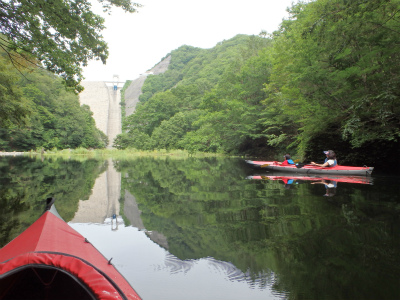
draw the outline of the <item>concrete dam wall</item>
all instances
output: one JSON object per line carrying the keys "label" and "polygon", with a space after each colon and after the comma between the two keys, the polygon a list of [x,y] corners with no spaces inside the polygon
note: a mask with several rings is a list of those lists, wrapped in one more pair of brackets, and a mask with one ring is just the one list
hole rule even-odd
{"label": "concrete dam wall", "polygon": [[[124,84],[124,82],[119,82],[116,80],[117,83],[110,81],[84,81],[80,84],[84,87],[84,91],[80,93],[79,97],[81,105],[84,104],[88,105],[93,113],[93,117],[97,128],[104,132],[109,137],[109,143],[108,148],[112,148],[113,142],[117,135],[121,133],[121,93],[120,91]],[[168,68],[172,56],[168,56],[150,70],[133,80],[125,92],[125,99],[126,115],[129,116],[134,112],[140,96],[142,87],[148,75],[157,75],[165,72]],[[114,78],[118,78],[115,74]]]}
{"label": "concrete dam wall", "polygon": [[108,148],[112,148],[113,141],[117,135],[121,133],[121,111],[120,107],[121,97],[120,88],[114,89],[114,85],[112,84],[101,81],[83,81],[82,84],[84,90],[79,96],[81,105],[84,104],[88,105],[93,113],[93,115],[97,128],[104,132],[109,137],[109,143]]}
{"label": "concrete dam wall", "polygon": [[[119,199],[121,195],[121,174],[116,171],[112,159],[107,160],[107,170],[97,178],[89,199],[80,199],[78,209],[71,223],[110,223],[111,227],[115,229],[123,222],[121,215]],[[84,91],[80,93],[79,97],[81,105],[85,104],[90,106],[97,128],[104,132],[108,136],[109,142],[107,148],[112,148],[113,142],[117,135],[121,133],[121,89],[125,83],[116,81],[84,81],[80,84],[84,87]],[[147,76],[152,74],[156,75],[165,72],[168,68],[171,57],[169,56],[149,71],[142,75],[131,83],[125,92],[125,104],[127,117],[134,112],[140,96],[143,84]],[[133,225],[140,229],[144,228],[143,224],[140,218],[140,212],[135,197],[127,191],[122,195],[125,200],[124,214],[130,222]],[[154,234],[153,238],[156,239],[157,235]],[[118,78],[115,74],[114,78]]]}

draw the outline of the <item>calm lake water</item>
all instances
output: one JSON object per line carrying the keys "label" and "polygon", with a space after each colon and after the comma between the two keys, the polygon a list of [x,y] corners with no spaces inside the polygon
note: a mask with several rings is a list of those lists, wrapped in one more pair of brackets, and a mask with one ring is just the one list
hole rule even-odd
{"label": "calm lake water", "polygon": [[64,219],[109,258],[144,300],[167,299],[324,299],[400,299],[400,177],[375,174],[370,178],[334,178],[290,178],[250,168],[242,159],[210,158],[141,158],[115,161],[46,159],[42,160],[28,157],[0,157],[0,246],[3,246],[34,222],[41,215],[46,197],[55,197],[57,210]]}

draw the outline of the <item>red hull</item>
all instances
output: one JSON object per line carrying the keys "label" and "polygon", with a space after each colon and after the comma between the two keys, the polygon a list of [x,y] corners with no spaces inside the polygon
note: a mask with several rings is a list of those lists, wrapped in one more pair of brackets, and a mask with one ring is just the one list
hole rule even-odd
{"label": "red hull", "polygon": [[[46,212],[26,230],[0,250],[0,299],[11,297],[12,289],[18,294],[18,287],[5,287],[5,285],[20,283],[25,274],[18,277],[18,272],[27,272],[33,270],[40,280],[46,287],[54,285],[53,290],[62,287],[62,283],[57,282],[57,278],[65,275],[71,283],[77,282],[76,288],[87,291],[87,298],[104,299],[141,299],[126,280],[102,254],[80,234],[60,218],[54,208]],[[71,284],[71,286],[63,287],[63,294],[74,289],[75,285]],[[61,299],[67,298],[67,295],[53,295],[53,297]],[[50,279],[42,272],[54,273]],[[26,288],[30,284],[26,283],[20,289]]]}
{"label": "red hull", "polygon": [[246,162],[252,165],[252,166],[266,170],[278,172],[287,172],[305,174],[323,174],[338,175],[361,176],[370,176],[374,168],[365,166],[363,167],[343,166],[327,167],[324,168],[312,165],[305,165],[301,167],[297,167],[296,165],[282,166],[278,162],[274,161],[253,161],[247,160]]}
{"label": "red hull", "polygon": [[314,182],[323,180],[330,181],[342,182],[346,183],[367,184],[372,185],[373,181],[371,177],[363,176],[355,176],[333,175],[331,176],[327,175],[323,176],[301,175],[294,176],[278,175],[271,175],[262,175],[248,176],[247,179],[266,180],[280,180],[286,182],[291,179],[293,180],[314,181]]}

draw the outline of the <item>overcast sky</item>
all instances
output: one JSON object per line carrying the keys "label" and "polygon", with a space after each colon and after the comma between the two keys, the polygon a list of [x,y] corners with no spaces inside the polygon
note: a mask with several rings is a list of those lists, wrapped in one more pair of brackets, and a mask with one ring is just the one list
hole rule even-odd
{"label": "overcast sky", "polygon": [[[113,8],[111,16],[103,15],[106,20],[103,36],[109,47],[109,56],[106,65],[92,60],[85,69],[83,73],[86,81],[108,81],[113,79],[113,75],[119,75],[120,81],[133,80],[143,73],[150,69],[169,53],[183,45],[188,45],[203,48],[211,48],[221,41],[229,39],[238,34],[258,35],[263,29],[270,34],[277,29],[283,18],[287,18],[286,8],[292,5],[293,0],[157,0],[137,0],[136,2],[143,5],[136,14],[125,13],[121,9]],[[94,3],[93,11],[101,15],[98,5]]]}

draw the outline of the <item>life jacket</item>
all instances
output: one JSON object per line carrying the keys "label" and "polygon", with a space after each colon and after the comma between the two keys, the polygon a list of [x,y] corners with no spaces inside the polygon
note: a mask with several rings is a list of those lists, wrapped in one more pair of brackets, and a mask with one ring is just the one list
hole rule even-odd
{"label": "life jacket", "polygon": [[283,160],[282,165],[287,165],[294,164],[293,160],[292,159],[288,159],[284,161]]}
{"label": "life jacket", "polygon": [[[328,165],[328,167],[333,167],[337,166],[337,160],[335,159],[332,161],[334,161],[333,165]],[[328,160],[332,160],[327,158],[326,158],[324,162],[325,164]]]}

